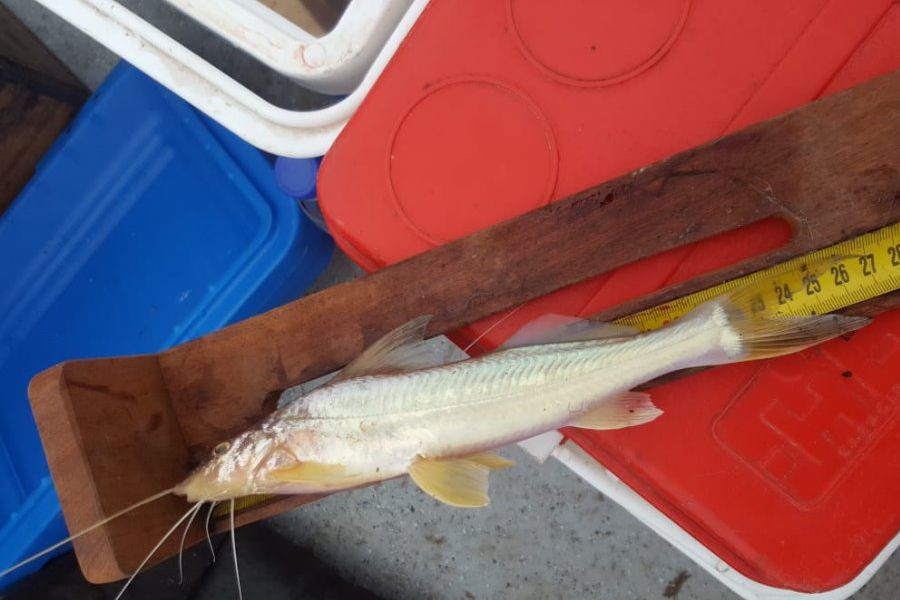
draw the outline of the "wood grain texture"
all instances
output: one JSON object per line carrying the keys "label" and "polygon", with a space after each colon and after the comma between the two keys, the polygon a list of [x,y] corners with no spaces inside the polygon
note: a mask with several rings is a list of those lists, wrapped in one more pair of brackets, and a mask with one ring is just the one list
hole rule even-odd
{"label": "wood grain texture", "polygon": [[87,91],[59,60],[6,8],[0,4],[0,213],[10,204],[31,177],[38,162],[76,112],[88,95]]}
{"label": "wood grain texture", "polygon": [[9,206],[32,176],[38,162],[77,111],[76,107],[68,103],[33,91],[22,85],[0,82],[0,214]]}
{"label": "wood grain texture", "polygon": [[[607,317],[636,311],[900,220],[900,74],[896,73],[580,193],[562,201],[430,251],[356,281],[339,285],[155,356],[68,362],[40,375],[32,386],[31,397],[69,526],[74,531],[153,492],[175,484],[220,441],[248,427],[273,408],[279,391],[339,368],[384,333],[418,314],[434,314],[430,335],[446,332],[622,265],[767,218],[780,217],[792,224],[793,240],[777,250],[608,311]],[[136,565],[136,547],[144,548],[187,508],[174,500],[148,507],[141,516],[97,531],[89,551],[109,555],[81,561],[90,579],[101,582],[126,574]],[[300,504],[305,498],[288,498],[240,514],[239,522],[248,522]],[[162,432],[148,430],[147,419],[159,413]],[[885,301],[870,303],[873,311],[893,307]],[[66,406],[65,417],[45,405]],[[128,434],[110,436],[110,427]],[[59,456],[77,450],[79,457]]]}
{"label": "wood grain texture", "polygon": [[[124,359],[104,359],[76,361],[57,366],[38,375],[30,383],[29,396],[48,399],[32,405],[35,414],[70,530],[76,531],[81,523],[94,523],[140,499],[170,487],[190,466],[181,431],[170,405],[159,400],[166,397],[165,385],[155,356]],[[89,534],[75,541],[74,545],[82,571],[90,581],[97,583],[119,579],[123,575],[119,561],[136,567],[153,544],[147,544],[173,524],[168,515],[186,510],[185,502],[169,496],[157,504],[134,511],[129,517],[113,521],[101,531]],[[179,539],[174,539],[161,549],[166,555],[177,551]],[[112,368],[116,377],[96,382],[97,373],[107,373]],[[90,436],[102,437],[102,444],[90,443]],[[109,473],[109,477],[95,478],[97,472]],[[73,503],[66,500],[73,495],[80,500]]]}
{"label": "wood grain texture", "polygon": [[40,41],[7,7],[0,5],[0,78],[8,81],[12,78],[22,78],[34,88],[39,86],[53,89],[58,92],[49,94],[56,96],[74,96],[78,104],[87,98],[87,90],[65,65],[48,49]]}

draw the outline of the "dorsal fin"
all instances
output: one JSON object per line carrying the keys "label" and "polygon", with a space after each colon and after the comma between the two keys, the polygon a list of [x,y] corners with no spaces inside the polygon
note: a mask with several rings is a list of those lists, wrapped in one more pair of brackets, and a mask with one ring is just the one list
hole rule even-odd
{"label": "dorsal fin", "polygon": [[344,367],[329,383],[333,383],[352,378],[367,375],[396,373],[436,366],[447,363],[447,358],[431,350],[424,345],[424,333],[433,316],[427,315],[416,318],[393,330],[367,348],[359,356]]}
{"label": "dorsal fin", "polygon": [[543,344],[595,340],[608,340],[612,341],[629,338],[638,334],[638,330],[628,326],[611,323],[592,321],[575,317],[559,315],[550,313],[528,322],[503,344],[501,348],[504,349]]}

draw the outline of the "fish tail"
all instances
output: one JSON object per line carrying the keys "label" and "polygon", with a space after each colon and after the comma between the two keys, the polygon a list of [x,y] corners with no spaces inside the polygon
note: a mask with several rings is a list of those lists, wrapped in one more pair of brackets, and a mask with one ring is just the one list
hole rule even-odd
{"label": "fish tail", "polygon": [[865,317],[833,314],[792,317],[776,317],[768,316],[754,305],[753,299],[738,293],[712,300],[706,309],[724,325],[721,339],[723,355],[730,359],[722,362],[735,362],[776,357],[796,352],[852,332],[869,324],[871,320]]}

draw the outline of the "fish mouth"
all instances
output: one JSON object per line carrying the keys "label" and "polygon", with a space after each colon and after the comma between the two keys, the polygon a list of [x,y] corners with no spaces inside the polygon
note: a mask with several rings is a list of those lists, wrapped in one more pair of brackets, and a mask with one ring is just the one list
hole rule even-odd
{"label": "fish mouth", "polygon": [[235,486],[231,486],[212,480],[203,474],[198,472],[191,475],[173,489],[173,493],[180,496],[184,496],[188,502],[194,503],[199,502],[216,502],[239,497],[243,495]]}
{"label": "fish mouth", "polygon": [[195,480],[195,475],[192,475],[173,488],[173,494],[185,497],[188,502],[196,502],[208,499],[199,497],[197,487]]}

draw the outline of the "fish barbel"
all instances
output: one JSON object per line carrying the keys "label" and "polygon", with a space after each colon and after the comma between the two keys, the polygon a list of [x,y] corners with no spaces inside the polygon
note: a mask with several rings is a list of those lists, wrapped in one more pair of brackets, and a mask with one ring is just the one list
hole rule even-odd
{"label": "fish barbel", "polygon": [[1,571],[1,577],[126,514],[170,494],[185,496],[192,506],[153,547],[119,592],[118,600],[151,557],[185,520],[186,531],[204,504],[212,507],[225,500],[230,502],[232,552],[240,597],[234,530],[235,498],[257,494],[310,494],[343,490],[408,474],[423,491],[451,506],[480,507],[488,504],[489,471],[513,464],[490,450],[563,426],[605,430],[645,424],[661,415],[646,393],[629,391],[638,385],[677,370],[772,357],[794,352],[866,326],[868,318],[835,315],[766,319],[740,307],[752,305],[740,292],[705,303],[675,322],[648,334],[614,325],[575,320],[547,328],[547,319],[525,327],[498,351],[480,357],[443,364],[422,347],[428,318],[422,317],[401,326],[368,348],[326,385],[276,411],[258,425],[215,447],[212,457],[179,484],[133,504]]}
{"label": "fish barbel", "polygon": [[174,489],[192,502],[221,500],[253,494],[310,494],[343,490],[407,474],[426,492],[449,505],[464,507],[487,506],[489,470],[512,464],[489,450],[564,426],[612,430],[647,423],[661,414],[646,394],[629,390],[659,376],[678,370],[775,356],[793,352],[862,327],[869,319],[834,315],[763,320],[740,308],[730,297],[708,302],[660,330],[642,334],[613,325],[586,322],[545,332],[542,339],[523,331],[510,346],[484,356],[446,364],[434,364],[423,357],[421,346],[428,318],[417,318],[387,335],[347,366],[333,381],[276,411],[259,425],[216,447],[213,457]]}

